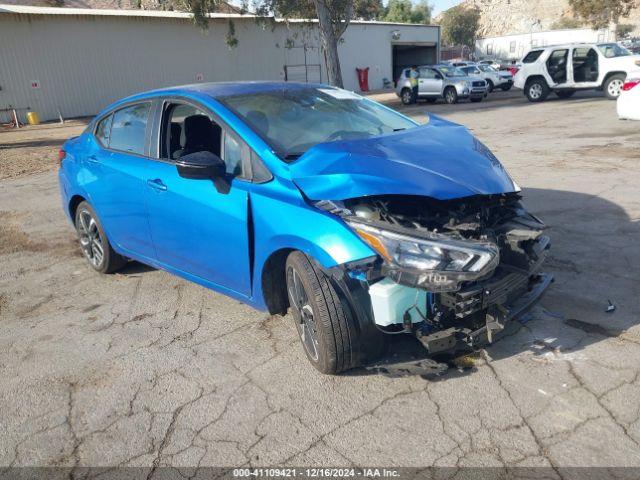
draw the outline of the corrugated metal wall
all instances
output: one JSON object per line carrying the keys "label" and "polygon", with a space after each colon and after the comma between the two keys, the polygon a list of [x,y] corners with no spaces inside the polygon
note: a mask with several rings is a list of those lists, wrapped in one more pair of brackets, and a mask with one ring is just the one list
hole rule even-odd
{"label": "corrugated metal wall", "polygon": [[[65,117],[93,115],[111,102],[133,93],[159,87],[205,81],[248,80],[284,80],[284,66],[292,61],[293,50],[285,47],[289,38],[296,44],[317,44],[317,32],[296,33],[285,25],[263,28],[252,19],[235,20],[236,35],[239,41],[238,47],[230,50],[224,41],[228,30],[226,20],[214,20],[205,35],[187,19],[80,15],[36,15],[0,13],[0,109],[11,106],[36,110],[44,120],[57,118],[58,108]],[[347,30],[340,52],[346,88],[357,89],[355,66],[371,66],[371,88],[381,88],[383,77],[391,78],[391,31],[401,29],[404,41],[437,42],[438,28],[355,24]],[[8,115],[0,113],[0,121],[8,120]],[[326,81],[323,65],[321,77]]]}

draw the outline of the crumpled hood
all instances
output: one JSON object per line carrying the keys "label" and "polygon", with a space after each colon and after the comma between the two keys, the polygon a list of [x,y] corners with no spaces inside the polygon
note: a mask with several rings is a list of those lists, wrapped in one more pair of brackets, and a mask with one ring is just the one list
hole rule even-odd
{"label": "crumpled hood", "polygon": [[426,196],[441,200],[445,200],[481,194],[495,194],[513,192],[519,190],[495,156],[463,126],[430,115],[430,120],[427,125],[389,134],[362,139],[341,141],[319,144],[310,149],[290,166],[291,178],[307,197],[313,200],[341,200],[363,196],[393,194]]}

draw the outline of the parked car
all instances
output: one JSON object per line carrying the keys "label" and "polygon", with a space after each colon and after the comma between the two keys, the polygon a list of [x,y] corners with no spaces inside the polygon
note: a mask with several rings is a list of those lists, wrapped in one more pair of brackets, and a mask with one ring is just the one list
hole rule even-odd
{"label": "parked car", "polygon": [[485,65],[490,66],[497,70],[500,70],[502,66],[503,62],[498,60],[492,59],[484,59],[477,62],[478,65]]}
{"label": "parked car", "polygon": [[59,181],[63,208],[76,229],[83,254],[96,272],[111,273],[121,269],[131,259],[165,270],[273,314],[284,314],[290,309],[308,360],[322,373],[336,373],[359,365],[380,353],[386,333],[414,335],[431,354],[454,351],[494,340],[505,324],[539,299],[552,278],[540,272],[549,243],[542,222],[521,207],[519,188],[493,154],[464,127],[432,116],[425,126],[377,103],[347,91],[323,85],[270,82],[239,82],[176,87],[142,93],[114,103],[99,113],[80,136],[66,141],[60,153]]}
{"label": "parked car", "polygon": [[617,112],[620,119],[635,120],[640,120],[640,74],[637,77],[626,80],[621,90],[621,93],[617,100]]}
{"label": "parked car", "polygon": [[460,67],[460,69],[470,76],[475,76],[484,79],[487,84],[487,90],[490,94],[495,88],[499,88],[507,92],[513,86],[513,76],[508,72],[500,72],[489,65],[481,64]]}
{"label": "parked car", "polygon": [[[446,103],[451,104],[457,103],[461,99],[468,99],[473,102],[480,102],[487,92],[486,82],[482,79],[467,76],[462,70],[447,64],[441,64],[430,66],[422,66],[418,67],[419,76],[418,81],[418,99],[425,99],[434,104],[439,98],[443,98]],[[417,99],[413,98],[409,76],[409,69],[404,69],[397,83],[396,93],[405,105],[411,104]]]}
{"label": "parked car", "polygon": [[523,90],[529,101],[536,102],[544,100],[552,90],[561,98],[568,98],[578,90],[591,89],[604,90],[606,96],[611,99],[616,99],[619,95],[625,79],[630,72],[640,70],[640,55],[633,55],[627,50],[616,43],[590,44],[574,44],[560,45],[531,50],[522,60],[522,67],[515,76],[514,81],[515,86]]}

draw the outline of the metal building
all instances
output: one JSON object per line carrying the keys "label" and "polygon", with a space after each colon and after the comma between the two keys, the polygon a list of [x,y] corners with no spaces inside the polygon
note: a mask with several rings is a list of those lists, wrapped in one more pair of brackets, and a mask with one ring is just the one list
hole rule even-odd
{"label": "metal building", "polygon": [[[66,117],[93,115],[112,101],[139,91],[166,86],[200,82],[246,80],[328,81],[316,24],[301,21],[264,23],[251,16],[231,14],[213,14],[209,30],[204,33],[193,24],[188,14],[177,12],[72,9],[0,5],[0,122],[8,120],[8,114],[1,111],[11,106],[17,108],[22,119],[27,108],[37,112],[45,120],[57,118],[59,113]],[[356,68],[369,68],[369,85],[371,89],[383,88],[383,79],[393,81],[403,66],[436,62],[439,56],[440,31],[438,26],[414,25],[354,21],[346,30],[339,51],[345,88],[358,91]],[[231,21],[239,44],[231,49],[226,41]]]}

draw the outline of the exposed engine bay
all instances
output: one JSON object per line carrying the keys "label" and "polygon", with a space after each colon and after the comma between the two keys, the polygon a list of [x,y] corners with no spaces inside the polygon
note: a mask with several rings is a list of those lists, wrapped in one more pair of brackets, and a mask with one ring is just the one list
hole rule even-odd
{"label": "exposed engine bay", "polygon": [[494,195],[482,195],[444,201],[423,197],[395,195],[366,197],[340,202],[320,202],[316,205],[341,216],[357,234],[379,254],[379,259],[365,264],[348,266],[350,276],[366,284],[371,302],[369,310],[377,327],[385,333],[410,332],[416,335],[430,353],[438,353],[476,345],[485,341],[491,342],[504,325],[533,304],[542,294],[553,278],[540,272],[550,244],[550,238],[543,234],[545,224],[522,207],[518,192]]}

